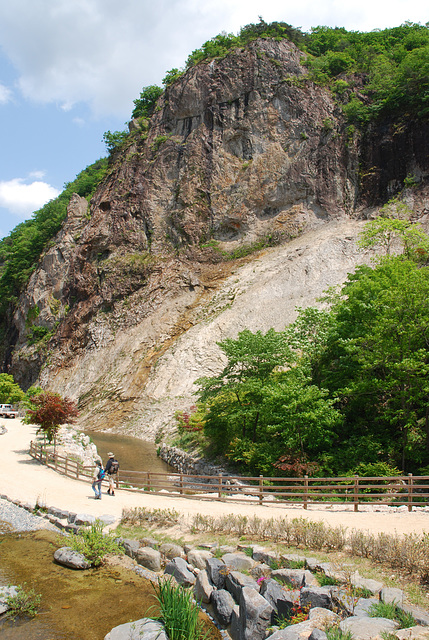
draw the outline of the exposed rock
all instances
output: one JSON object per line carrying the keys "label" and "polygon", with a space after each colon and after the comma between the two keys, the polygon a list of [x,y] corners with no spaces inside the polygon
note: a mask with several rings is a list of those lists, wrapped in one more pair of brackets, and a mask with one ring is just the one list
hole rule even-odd
{"label": "exposed rock", "polygon": [[272,571],[271,576],[272,578],[277,580],[294,588],[301,588],[305,583],[305,571],[300,569],[287,569],[283,568]]}
{"label": "exposed rock", "polygon": [[353,616],[340,622],[340,629],[344,632],[350,631],[355,640],[372,640],[375,638],[381,638],[383,633],[393,633],[399,626],[398,622],[384,618],[357,617]]}
{"label": "exposed rock", "polygon": [[379,594],[379,593],[383,587],[382,583],[378,581],[371,579],[366,579],[361,577],[357,571],[351,577],[351,584],[356,588],[363,588],[368,590],[374,595]]}
{"label": "exposed rock", "polygon": [[401,605],[404,600],[404,594],[402,590],[397,588],[387,587],[383,587],[379,593],[379,599],[383,602],[388,604],[392,604]]}
{"label": "exposed rock", "polygon": [[300,596],[300,603],[301,607],[310,606],[311,608],[316,607],[320,607],[328,609],[332,609],[332,598],[331,591],[330,587],[305,587],[301,589]]}
{"label": "exposed rock", "polygon": [[252,577],[256,579],[269,577],[271,575],[272,571],[271,567],[264,563],[262,563],[254,566],[249,572]]}
{"label": "exposed rock", "polygon": [[273,608],[272,622],[274,623],[276,615],[288,618],[299,600],[299,592],[284,589],[276,580],[269,579],[262,582],[260,592]]}
{"label": "exposed rock", "polygon": [[90,568],[91,564],[85,558],[82,554],[75,551],[69,547],[61,547],[55,551],[54,558],[57,563],[70,568],[81,570]]}
{"label": "exposed rock", "polygon": [[191,565],[198,568],[202,570],[206,568],[206,560],[214,556],[212,553],[206,550],[192,549],[194,550],[189,551],[187,555],[188,561]]}
{"label": "exposed rock", "polygon": [[152,571],[157,572],[161,571],[161,553],[157,550],[150,547],[140,547],[137,552],[135,557],[138,563],[139,564]]}
{"label": "exposed rock", "polygon": [[225,581],[225,587],[233,596],[236,601],[239,602],[241,590],[245,587],[253,588],[259,593],[259,586],[255,580],[251,577],[238,571],[232,571],[227,574]]}
{"label": "exposed rock", "polygon": [[7,611],[9,607],[6,603],[7,598],[12,597],[17,595],[17,590],[16,586],[0,586],[0,616]]}
{"label": "exposed rock", "polygon": [[228,572],[228,568],[223,561],[217,558],[213,557],[206,560],[206,568],[209,578],[214,586],[218,589],[223,589],[225,584],[225,578]]}
{"label": "exposed rock", "polygon": [[236,553],[227,553],[222,556],[222,559],[225,564],[230,570],[239,571],[248,571],[255,565],[255,561],[244,553],[238,552]]}
{"label": "exposed rock", "polygon": [[194,587],[194,591],[195,597],[198,602],[209,603],[211,598],[211,595],[213,591],[213,587],[210,583],[207,572],[206,570],[201,570],[196,578],[196,581]]}
{"label": "exposed rock", "polygon": [[245,587],[241,590],[239,606],[239,616],[240,640],[264,640],[267,628],[269,627],[271,621],[273,609],[266,599],[260,595],[257,591],[249,587]]}
{"label": "exposed rock", "polygon": [[118,541],[122,546],[125,552],[125,554],[132,558],[135,558],[140,547],[140,542],[136,540],[132,539],[119,539]]}
{"label": "exposed rock", "polygon": [[402,629],[395,631],[395,636],[400,640],[428,640],[429,634],[427,626],[420,626],[419,625],[405,629]]}
{"label": "exposed rock", "polygon": [[176,544],[172,543],[164,543],[159,546],[159,550],[161,554],[165,556],[166,558],[171,559],[184,556],[184,552],[182,547]]}
{"label": "exposed rock", "polygon": [[196,576],[189,570],[187,562],[183,558],[177,557],[171,560],[165,567],[164,572],[166,574],[172,575],[176,580],[180,584],[185,587],[192,586],[196,580]]}
{"label": "exposed rock", "polygon": [[231,620],[232,612],[235,605],[235,601],[230,593],[224,589],[220,589],[212,592],[211,600],[216,617],[219,623],[223,626],[228,626]]}
{"label": "exposed rock", "polygon": [[104,638],[104,640],[168,640],[168,638],[161,623],[148,618],[144,618],[133,622],[122,624],[112,629]]}

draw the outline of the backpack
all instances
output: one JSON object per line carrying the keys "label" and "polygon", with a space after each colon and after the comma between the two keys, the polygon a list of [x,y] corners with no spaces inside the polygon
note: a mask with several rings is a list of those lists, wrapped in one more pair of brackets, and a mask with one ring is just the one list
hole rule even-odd
{"label": "backpack", "polygon": [[98,474],[98,478],[99,480],[103,480],[105,476],[105,471],[104,469],[100,469]]}
{"label": "backpack", "polygon": [[117,460],[113,460],[111,465],[109,469],[109,475],[112,475],[117,473],[119,468],[119,463]]}

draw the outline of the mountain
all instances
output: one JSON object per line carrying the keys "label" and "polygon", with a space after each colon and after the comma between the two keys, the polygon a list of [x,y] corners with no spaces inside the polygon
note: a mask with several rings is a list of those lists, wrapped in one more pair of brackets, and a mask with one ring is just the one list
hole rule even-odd
{"label": "mountain", "polygon": [[[77,400],[85,429],[108,429],[136,434],[149,440],[171,427],[174,411],[191,406],[195,378],[217,371],[223,362],[216,342],[243,329],[281,329],[296,316],[295,307],[313,304],[327,287],[342,282],[355,265],[370,260],[371,255],[358,249],[356,241],[365,221],[398,192],[415,219],[426,225],[428,210],[429,128],[427,120],[393,111],[371,121],[364,129],[351,125],[335,92],[313,80],[300,49],[287,39],[261,38],[230,51],[226,57],[199,62],[165,88],[150,119],[132,119],[129,134],[110,157],[109,168],[90,202],[76,194],[70,200],[64,224],[45,250],[9,316],[3,340],[4,367],[25,389],[36,382]],[[355,73],[352,95],[362,98],[365,77]]]}

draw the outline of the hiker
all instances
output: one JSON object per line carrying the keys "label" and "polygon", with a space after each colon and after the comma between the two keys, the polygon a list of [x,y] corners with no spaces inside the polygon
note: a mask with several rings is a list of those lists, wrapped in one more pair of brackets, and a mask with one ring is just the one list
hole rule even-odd
{"label": "hiker", "polygon": [[96,465],[92,480],[92,488],[95,494],[95,499],[101,499],[101,484],[103,479],[105,475],[105,472],[103,468],[102,462],[100,459],[96,461]]}
{"label": "hiker", "polygon": [[109,451],[108,456],[108,461],[105,468],[105,473],[107,473],[109,482],[109,488],[107,492],[109,495],[113,496],[115,495],[114,491],[115,487],[115,478],[118,472],[119,467],[119,463],[115,458],[113,453]]}

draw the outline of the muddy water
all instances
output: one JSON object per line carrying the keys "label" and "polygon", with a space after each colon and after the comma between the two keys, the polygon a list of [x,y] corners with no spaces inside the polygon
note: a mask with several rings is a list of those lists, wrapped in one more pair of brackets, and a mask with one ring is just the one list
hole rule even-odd
{"label": "muddy water", "polygon": [[[66,543],[62,540],[58,544],[58,535],[48,531],[38,531],[33,533],[0,535],[0,584],[26,584],[27,589],[32,588],[42,596],[41,610],[34,619],[13,622],[0,618],[0,640],[78,640],[102,640],[113,627],[142,617],[155,615],[157,611],[153,588],[148,581],[128,570],[120,567],[103,567],[86,571],[75,571],[53,563],[54,550]],[[214,627],[210,625],[210,640],[218,640],[222,637]]]}
{"label": "muddy water", "polygon": [[173,473],[175,470],[158,457],[156,453],[156,445],[152,442],[147,442],[137,438],[115,434],[98,432],[87,432],[87,434],[92,440],[97,447],[98,453],[102,457],[103,463],[107,463],[107,452],[113,452],[116,458],[120,463],[121,469],[133,471],[145,471],[165,473]]}

